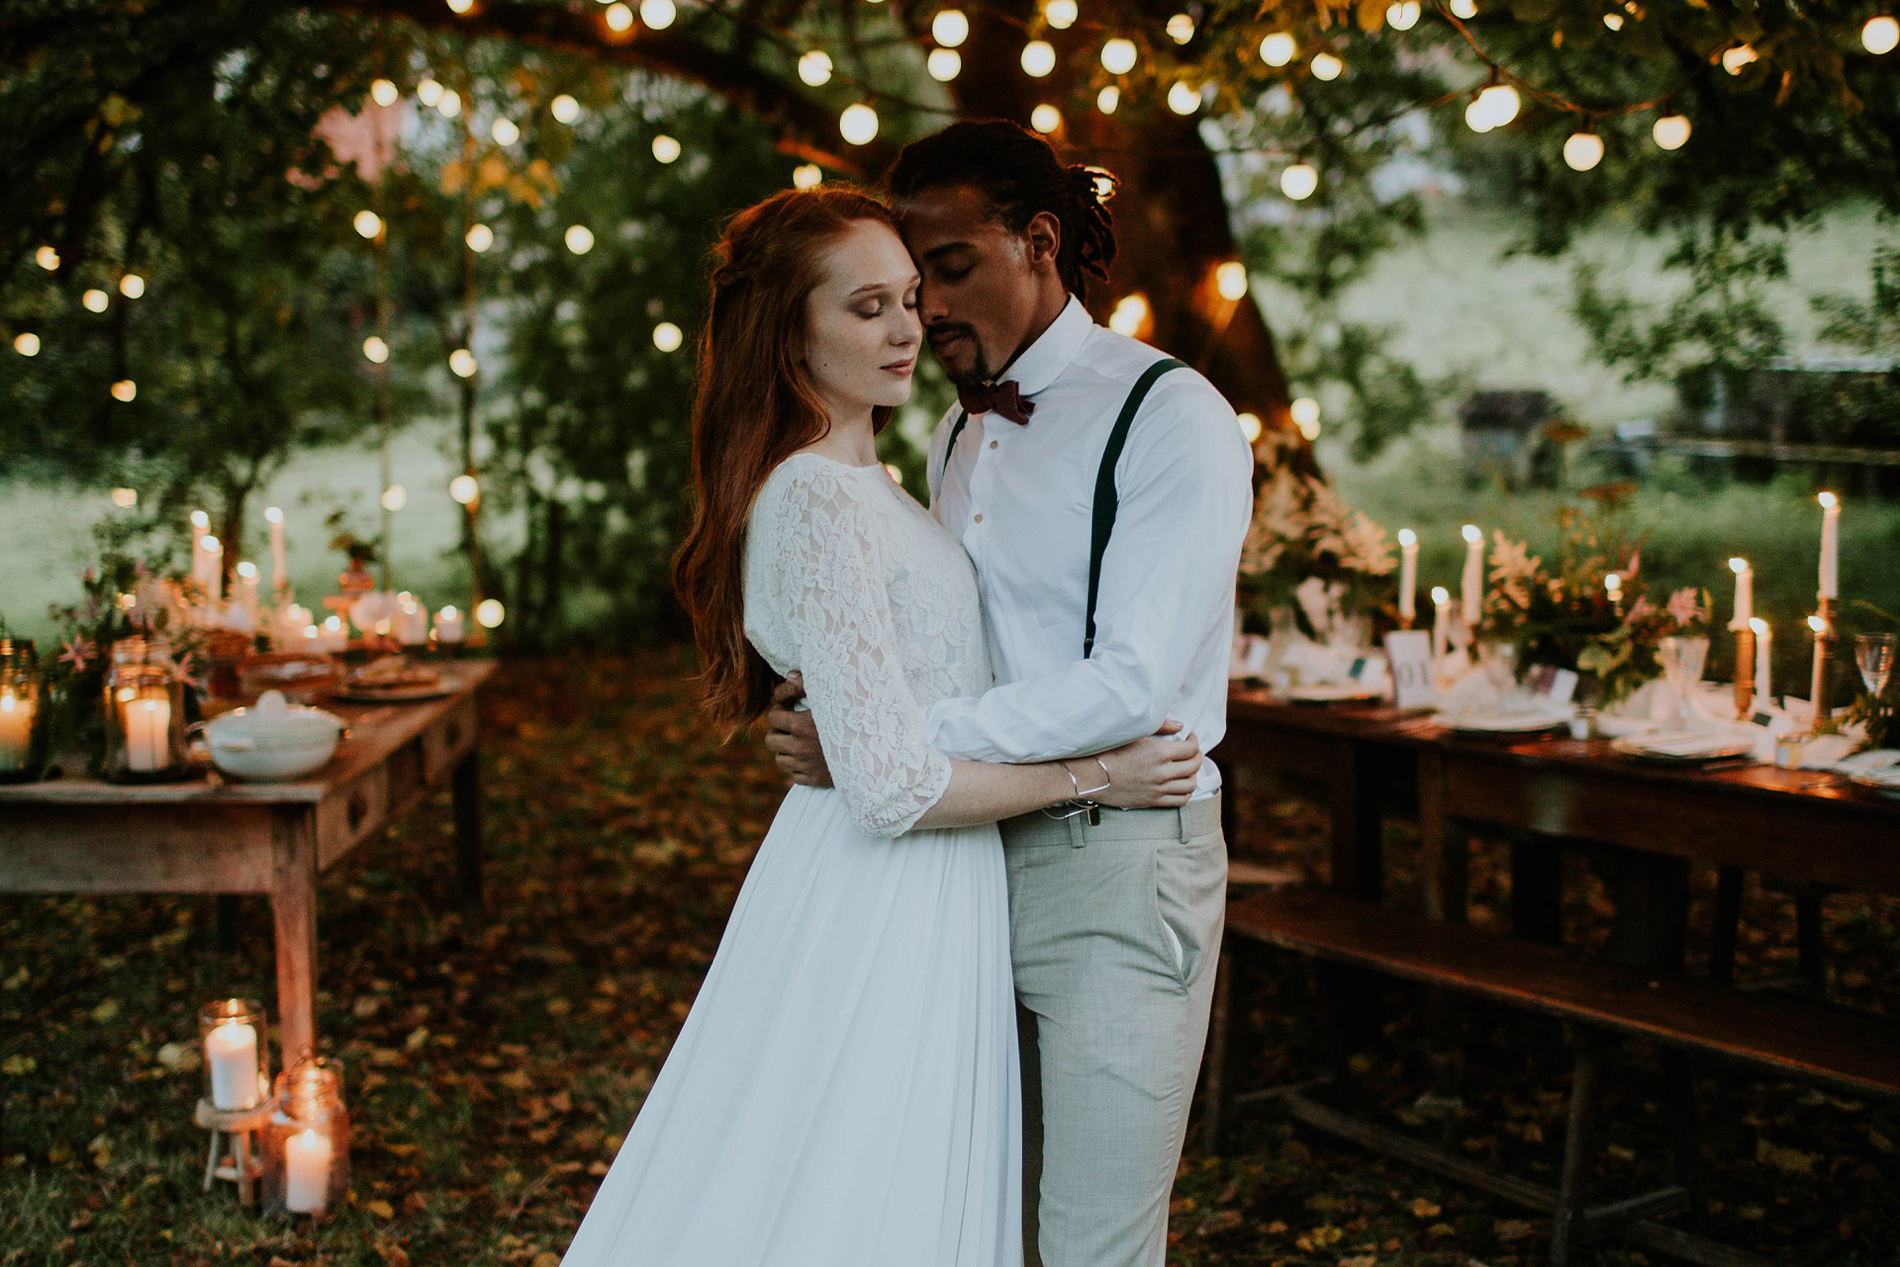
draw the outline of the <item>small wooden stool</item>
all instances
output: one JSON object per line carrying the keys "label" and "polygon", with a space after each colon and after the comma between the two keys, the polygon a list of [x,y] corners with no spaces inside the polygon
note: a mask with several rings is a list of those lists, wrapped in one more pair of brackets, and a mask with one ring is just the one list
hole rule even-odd
{"label": "small wooden stool", "polygon": [[[209,1193],[215,1178],[236,1182],[240,1203],[249,1206],[254,1200],[254,1182],[262,1176],[261,1152],[254,1147],[256,1134],[269,1120],[273,1108],[268,1100],[254,1108],[243,1110],[222,1110],[215,1108],[208,1099],[201,1099],[196,1106],[195,1119],[199,1126],[211,1132],[211,1141],[203,1181],[203,1190]],[[224,1150],[228,1140],[229,1152]]]}

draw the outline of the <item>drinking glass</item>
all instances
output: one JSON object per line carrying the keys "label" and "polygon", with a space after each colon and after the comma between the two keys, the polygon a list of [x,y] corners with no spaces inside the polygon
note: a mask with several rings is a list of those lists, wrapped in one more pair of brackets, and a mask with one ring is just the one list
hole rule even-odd
{"label": "drinking glass", "polygon": [[1883,695],[1889,683],[1896,654],[1896,634],[1858,634],[1855,639],[1857,665],[1867,691],[1877,698]]}
{"label": "drinking glass", "polygon": [[1658,646],[1658,658],[1678,701],[1676,729],[1686,729],[1693,714],[1692,692],[1702,676],[1710,641],[1706,636],[1670,636],[1661,639]]}
{"label": "drinking glass", "polygon": [[1489,638],[1480,640],[1477,647],[1480,666],[1498,695],[1500,704],[1510,705],[1516,692],[1516,677],[1518,650],[1515,642],[1503,639]]}

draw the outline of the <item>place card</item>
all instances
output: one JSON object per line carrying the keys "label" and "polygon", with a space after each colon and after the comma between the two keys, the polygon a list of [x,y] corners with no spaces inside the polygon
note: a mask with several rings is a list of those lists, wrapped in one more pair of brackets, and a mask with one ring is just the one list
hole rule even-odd
{"label": "place card", "polygon": [[1422,630],[1400,630],[1386,634],[1384,640],[1387,661],[1393,683],[1396,705],[1402,709],[1434,707],[1437,702],[1432,657],[1432,638],[1429,632]]}

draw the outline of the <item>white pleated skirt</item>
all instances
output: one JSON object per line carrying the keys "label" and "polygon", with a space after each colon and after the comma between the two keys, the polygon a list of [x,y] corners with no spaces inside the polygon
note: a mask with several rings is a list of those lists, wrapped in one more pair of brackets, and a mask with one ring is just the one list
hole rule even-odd
{"label": "white pleated skirt", "polygon": [[1021,1262],[1020,1093],[1005,867],[994,826],[915,832],[894,840],[871,837],[854,826],[836,790],[796,787],[787,795],[752,865],[711,968],[685,1024],[563,1260],[564,1267],[1016,1267]]}

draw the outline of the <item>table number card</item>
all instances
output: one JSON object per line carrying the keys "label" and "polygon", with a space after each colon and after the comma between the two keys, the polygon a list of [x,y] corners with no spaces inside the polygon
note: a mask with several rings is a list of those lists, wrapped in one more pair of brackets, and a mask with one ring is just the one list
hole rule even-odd
{"label": "table number card", "polygon": [[1399,708],[1433,707],[1437,702],[1432,660],[1432,642],[1430,633],[1422,630],[1393,631],[1385,635],[1384,645],[1395,692],[1395,702]]}

